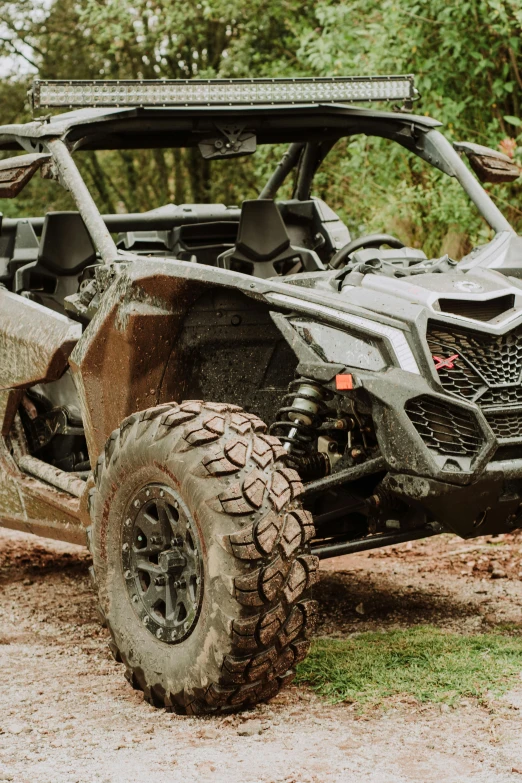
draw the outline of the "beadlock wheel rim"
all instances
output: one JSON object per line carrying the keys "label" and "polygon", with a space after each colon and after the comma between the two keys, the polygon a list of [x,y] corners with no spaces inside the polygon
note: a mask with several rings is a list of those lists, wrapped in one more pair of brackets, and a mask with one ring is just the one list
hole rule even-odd
{"label": "beadlock wheel rim", "polygon": [[148,484],[135,493],[129,503],[123,526],[121,550],[124,579],[132,607],[149,632],[159,640],[171,644],[179,643],[189,636],[197,624],[203,592],[203,572],[202,549],[198,532],[191,514],[178,493],[166,485]]}

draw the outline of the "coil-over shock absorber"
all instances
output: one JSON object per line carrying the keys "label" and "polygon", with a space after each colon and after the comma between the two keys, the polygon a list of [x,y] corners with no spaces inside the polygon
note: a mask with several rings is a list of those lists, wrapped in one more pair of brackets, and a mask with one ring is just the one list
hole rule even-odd
{"label": "coil-over shock absorber", "polygon": [[316,381],[300,378],[290,384],[288,393],[283,399],[283,405],[278,412],[276,420],[270,427],[270,433],[277,436],[282,442],[285,450],[288,454],[287,462],[299,472],[303,480],[309,480],[327,475],[330,471],[330,462],[325,454],[317,452],[313,448],[317,430],[320,425],[326,410],[325,399],[331,396],[331,392]]}

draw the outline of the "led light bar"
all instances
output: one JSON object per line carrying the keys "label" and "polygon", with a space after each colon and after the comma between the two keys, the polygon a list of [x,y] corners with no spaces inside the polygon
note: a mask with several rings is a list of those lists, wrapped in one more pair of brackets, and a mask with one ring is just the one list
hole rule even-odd
{"label": "led light bar", "polygon": [[62,107],[177,106],[247,105],[266,104],[332,103],[382,101],[412,101],[417,95],[412,75],[399,76],[271,79],[163,80],[130,81],[102,80],[96,81],[72,80],[34,81],[30,92],[33,108]]}

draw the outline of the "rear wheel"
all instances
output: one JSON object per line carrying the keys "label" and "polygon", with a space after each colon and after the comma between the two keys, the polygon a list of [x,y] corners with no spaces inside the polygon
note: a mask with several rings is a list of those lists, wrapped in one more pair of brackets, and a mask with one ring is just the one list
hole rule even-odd
{"label": "rear wheel", "polygon": [[309,593],[316,576],[317,560],[308,551],[313,529],[311,515],[302,509],[298,497],[303,488],[296,472],[286,468],[280,460],[284,453],[277,438],[267,435],[265,425],[257,417],[231,405],[195,401],[161,406],[129,416],[111,435],[96,468],[96,485],[91,497],[92,526],[90,536],[94,570],[101,608],[111,635],[111,650],[125,664],[127,678],[151,703],[186,714],[235,709],[270,698],[293,676],[295,664],[306,656],[315,609]]}

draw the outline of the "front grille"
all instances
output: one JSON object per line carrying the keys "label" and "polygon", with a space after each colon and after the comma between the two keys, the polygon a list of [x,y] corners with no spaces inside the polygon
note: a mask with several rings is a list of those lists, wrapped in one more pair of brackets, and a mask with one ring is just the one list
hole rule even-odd
{"label": "front grille", "polygon": [[483,441],[477,422],[472,413],[435,398],[424,395],[408,401],[405,408],[406,412],[426,446],[441,455],[456,456],[474,456],[481,448]]}
{"label": "front grille", "polygon": [[490,427],[498,439],[518,439],[522,438],[522,411],[515,411],[505,412],[486,412],[486,418]]}
{"label": "front grille", "polygon": [[[444,327],[431,323],[428,330],[427,338],[431,354],[446,358],[458,353],[454,366],[459,369],[466,377],[467,386],[463,386],[464,392],[461,396],[470,396],[469,390],[472,386],[476,390],[490,386],[498,386],[520,383],[522,372],[522,326],[504,335],[494,335],[451,327],[451,331]],[[442,385],[449,391],[453,391],[454,383],[451,379],[455,370],[450,368],[440,368],[439,375]]]}
{"label": "front grille", "polygon": [[515,296],[511,294],[503,296],[485,301],[450,299],[439,299],[438,302],[441,311],[487,323],[513,308]]}
{"label": "front grille", "polygon": [[[518,327],[507,334],[499,336],[451,327],[451,331],[441,325],[431,322],[428,327],[427,338],[430,351],[438,364],[440,359],[442,364],[437,371],[440,382],[445,391],[455,396],[477,403],[489,420],[491,428],[498,438],[518,438],[522,441],[522,427],[517,428],[518,414],[511,420],[492,412],[489,417],[490,410],[494,408],[522,408],[522,327]],[[447,366],[443,366],[447,359]]]}

